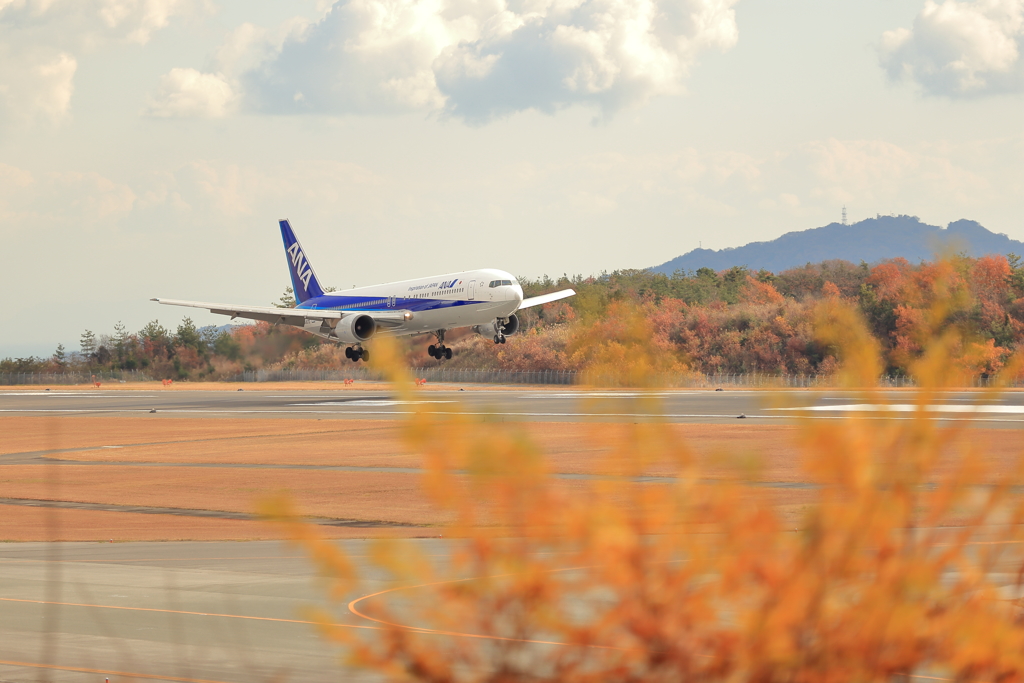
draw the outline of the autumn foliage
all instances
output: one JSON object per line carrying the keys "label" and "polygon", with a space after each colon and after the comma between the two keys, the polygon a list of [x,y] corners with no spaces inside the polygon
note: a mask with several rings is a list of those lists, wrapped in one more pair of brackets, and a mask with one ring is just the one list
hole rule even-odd
{"label": "autumn foliage", "polygon": [[[618,333],[640,323],[641,334],[672,358],[656,368],[667,373],[802,375],[833,375],[839,363],[835,350],[821,343],[814,331],[815,310],[821,302],[840,301],[858,310],[881,349],[884,375],[907,375],[936,327],[955,326],[962,340],[953,360],[965,378],[995,375],[1024,343],[1024,266],[1016,256],[991,255],[980,258],[958,256],[916,264],[898,258],[869,266],[836,260],[774,273],[736,268],[717,273],[709,269],[667,276],[641,270],[621,271],[590,278],[522,280],[527,297],[570,286],[578,292],[575,297],[519,312],[521,331],[501,346],[466,329],[450,331],[446,340],[456,356],[444,366],[455,368],[516,370],[571,370],[605,374],[609,363],[631,363],[635,375],[653,370],[634,340]],[[293,328],[262,323],[234,327],[229,331],[195,327],[186,319],[173,333],[154,321],[136,334],[121,330],[98,339],[92,349],[73,354],[60,351],[50,359],[7,359],[0,362],[0,372],[61,371],[65,369],[141,369],[157,378],[222,379],[253,369],[343,369],[349,366],[343,349]],[[401,347],[410,366],[438,366],[425,352],[432,337],[405,338]],[[583,343],[594,337],[605,341],[602,350]],[[944,301],[940,319],[933,306]]]}
{"label": "autumn foliage", "polygon": [[[963,422],[939,422],[929,407],[941,401],[967,343],[957,325],[946,325],[959,286],[948,271],[925,273],[896,264],[879,297],[913,289],[924,329],[908,370],[920,378],[920,389],[897,400],[915,405],[907,420],[877,419],[886,413],[800,422],[799,452],[793,454],[808,500],[795,516],[780,509],[761,477],[759,462],[723,454],[712,463],[700,457],[662,420],[592,425],[594,442],[606,444],[597,477],[570,481],[553,477],[543,452],[514,426],[452,413],[413,412],[405,439],[426,460],[425,493],[456,521],[443,531],[454,554],[450,564],[437,561],[411,542],[381,541],[370,557],[370,575],[395,580],[400,585],[354,607],[380,631],[357,632],[338,626],[331,608],[316,612],[324,634],[342,647],[351,662],[380,671],[389,679],[439,682],[484,681],[872,681],[924,676],[932,680],[1017,681],[1024,671],[1024,623],[1019,600],[1024,590],[1024,498],[1018,486],[1022,463],[994,465]],[[887,362],[883,343],[873,335],[856,303],[832,295],[808,310],[814,342],[836,353],[838,381],[859,391],[862,403],[886,406],[888,396],[870,386]],[[341,612],[350,596],[367,594],[355,561],[296,518],[280,500],[266,510],[306,547],[326,575]],[[647,355],[646,368],[675,362],[674,352],[652,337],[590,322],[595,350],[628,346]],[[386,345],[377,362],[394,378],[398,392],[410,391],[399,350]],[[950,295],[941,299],[922,287],[920,278],[931,278]],[[656,408],[656,398],[641,398],[646,413]],[[1007,372],[1018,372],[1019,357],[1010,360]],[[656,469],[661,476],[639,482]]]}

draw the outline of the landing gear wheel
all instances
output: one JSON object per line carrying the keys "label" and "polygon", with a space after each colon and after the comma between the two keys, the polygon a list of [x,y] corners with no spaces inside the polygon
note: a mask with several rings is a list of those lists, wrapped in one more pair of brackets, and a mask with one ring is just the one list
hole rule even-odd
{"label": "landing gear wheel", "polygon": [[364,362],[368,362],[369,361],[369,357],[368,350],[366,349],[362,349],[360,353],[360,357]]}
{"label": "landing gear wheel", "polygon": [[446,330],[440,329],[433,332],[437,340],[437,345],[430,345],[428,348],[428,355],[439,360],[446,358],[451,359],[451,351],[447,349],[444,344],[444,338]]}
{"label": "landing gear wheel", "polygon": [[506,342],[506,338],[503,334],[500,338],[500,344],[505,344]]}
{"label": "landing gear wheel", "polygon": [[354,352],[349,356],[353,363],[354,362],[358,362],[360,358],[360,356]]}
{"label": "landing gear wheel", "polygon": [[345,357],[349,359],[353,359],[353,349],[350,347],[346,347],[345,350]]}
{"label": "landing gear wheel", "polygon": [[444,351],[444,355],[445,359],[450,360],[451,360],[453,356],[453,351],[449,348],[445,348]]}
{"label": "landing gear wheel", "polygon": [[496,334],[493,338],[494,344],[496,344],[496,345],[500,343],[500,339]]}

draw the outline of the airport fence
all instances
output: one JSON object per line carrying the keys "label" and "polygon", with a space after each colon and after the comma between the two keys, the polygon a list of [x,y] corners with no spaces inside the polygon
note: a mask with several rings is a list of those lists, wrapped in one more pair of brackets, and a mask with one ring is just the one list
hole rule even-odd
{"label": "airport fence", "polygon": [[[616,386],[617,378],[584,371],[546,370],[533,371],[461,369],[439,366],[412,368],[412,374],[417,378],[432,383],[457,383]],[[677,373],[653,378],[651,386],[674,388],[717,388],[721,387],[754,388],[823,388],[836,386],[836,377],[832,375],[782,375],[762,373],[725,373],[721,374]],[[379,373],[361,364],[342,369],[320,370],[286,369],[248,371],[234,377],[233,381],[247,382],[324,381],[380,381],[384,377]],[[912,377],[901,375],[880,377],[879,386],[890,388],[914,387],[918,384]],[[985,387],[991,384],[991,378],[966,376],[956,385],[966,387]],[[1024,386],[1023,380],[1010,386]]]}
{"label": "airport fence", "polygon": [[137,370],[117,370],[109,371],[105,370],[98,372],[28,373],[6,372],[0,373],[0,385],[12,386],[19,385],[73,385],[88,384],[97,382],[104,383],[141,382],[154,380],[147,373]]}
{"label": "airport fence", "polygon": [[[617,378],[584,371],[541,370],[529,371],[473,369],[462,369],[436,366],[411,369],[413,376],[429,383],[471,383],[505,385],[546,385],[617,386]],[[727,373],[723,374],[677,373],[653,378],[649,386],[672,388],[824,388],[837,386],[833,375],[780,375],[761,373]],[[237,382],[304,382],[383,381],[383,375],[361,363],[340,369],[286,369],[246,371],[221,380]],[[0,373],[0,385],[79,385],[97,382],[104,383],[139,382],[160,380],[140,370],[116,370],[93,373],[79,372],[53,373]],[[916,387],[914,377],[895,375],[880,377],[879,386],[889,388]],[[992,378],[966,376],[952,385],[967,388],[991,386]],[[1023,379],[1009,384],[1014,387],[1024,386]]]}

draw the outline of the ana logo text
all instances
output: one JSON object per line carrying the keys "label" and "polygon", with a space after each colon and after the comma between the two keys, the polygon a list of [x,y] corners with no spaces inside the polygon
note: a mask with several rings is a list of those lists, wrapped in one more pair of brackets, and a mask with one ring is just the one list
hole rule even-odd
{"label": "ana logo text", "polygon": [[299,248],[299,244],[295,242],[287,250],[294,268],[294,272],[302,282],[304,290],[308,291],[308,285],[312,275],[312,271],[302,252]]}

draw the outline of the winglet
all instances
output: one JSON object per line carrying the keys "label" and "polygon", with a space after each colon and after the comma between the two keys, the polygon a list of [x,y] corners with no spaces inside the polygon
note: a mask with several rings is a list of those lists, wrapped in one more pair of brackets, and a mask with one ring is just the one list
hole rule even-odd
{"label": "winglet", "polygon": [[323,296],[324,292],[306,255],[292,229],[287,219],[282,219],[279,223],[286,253],[292,286],[296,301],[301,304],[311,298]]}

